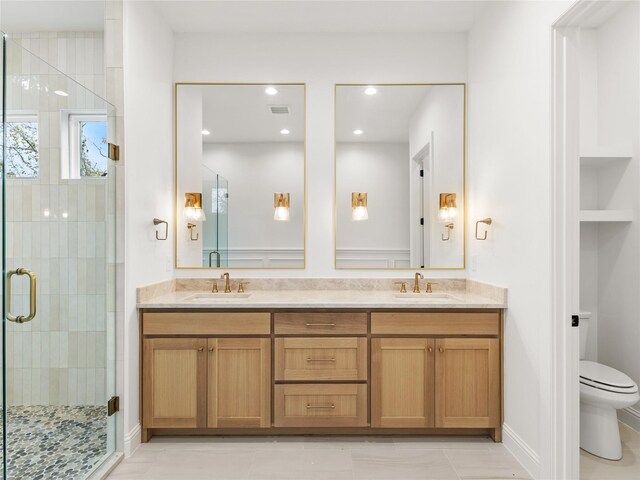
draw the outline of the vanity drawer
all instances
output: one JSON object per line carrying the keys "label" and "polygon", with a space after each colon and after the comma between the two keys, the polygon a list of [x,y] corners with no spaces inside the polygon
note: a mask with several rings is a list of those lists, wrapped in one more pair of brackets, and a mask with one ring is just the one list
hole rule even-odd
{"label": "vanity drawer", "polygon": [[493,311],[488,312],[426,312],[422,313],[406,312],[372,312],[371,317],[371,334],[398,335],[475,335],[498,336],[500,331],[500,313]]}
{"label": "vanity drawer", "polygon": [[143,335],[169,335],[173,336],[180,335],[212,335],[269,335],[271,331],[270,318],[271,314],[267,312],[176,312],[144,312],[143,317]]}
{"label": "vanity drawer", "polygon": [[362,384],[298,384],[294,385],[275,385],[275,401],[274,426],[279,427],[350,427],[367,426],[367,384]]}
{"label": "vanity drawer", "polygon": [[275,338],[275,379],[282,381],[354,381],[367,379],[367,337],[317,337],[305,338],[291,337],[291,338]]}
{"label": "vanity drawer", "polygon": [[307,313],[305,312],[291,312],[289,313],[276,313],[274,316],[274,327],[276,335],[340,335],[344,334],[361,335],[366,335],[367,331],[367,312],[343,312],[336,313],[328,312]]}

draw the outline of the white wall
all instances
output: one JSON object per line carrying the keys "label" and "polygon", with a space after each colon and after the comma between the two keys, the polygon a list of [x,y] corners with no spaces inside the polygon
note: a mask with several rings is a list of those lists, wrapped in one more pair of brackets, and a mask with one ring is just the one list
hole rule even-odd
{"label": "white wall", "polygon": [[[204,144],[203,165],[228,180],[229,202],[228,245],[231,250],[238,249],[258,250],[269,249],[296,249],[301,256],[304,243],[304,144],[291,142],[272,142],[274,143],[212,144]],[[274,192],[290,192],[290,222],[274,221]]]}
{"label": "white wall", "polygon": [[[509,287],[509,307],[505,321],[505,369],[504,386],[505,442],[533,473],[545,479],[545,469],[550,463],[550,432],[545,429],[548,424],[548,385],[551,375],[549,364],[552,341],[550,331],[550,174],[551,24],[569,6],[569,2],[498,2],[488,8],[469,33],[468,130],[469,253],[470,259],[468,276],[472,279]],[[485,217],[494,218],[486,241],[473,241],[474,222]]]}
{"label": "white wall", "polygon": [[[636,383],[640,383],[640,362],[638,358],[638,347],[640,343],[640,296],[640,226],[637,219],[640,211],[640,195],[638,188],[640,181],[640,60],[637,47],[640,43],[640,3],[631,2],[596,30],[597,64],[597,133],[598,143],[603,146],[630,146],[634,157],[625,165],[604,169],[600,172],[598,197],[602,208],[632,208],[637,220],[629,224],[613,225],[600,225],[598,233],[598,327],[597,331],[598,361],[622,371],[631,377]],[[640,428],[640,403],[631,409],[635,428]]]}
{"label": "white wall", "polygon": [[[139,423],[139,375],[138,320],[135,293],[137,287],[171,278],[173,274],[166,268],[173,263],[173,228],[174,201],[172,140],[173,136],[172,66],[173,36],[154,8],[143,2],[124,2],[124,95],[126,118],[125,131],[126,207],[125,242],[126,268],[124,282],[125,295],[124,346],[124,403],[123,407],[125,439],[129,437]],[[156,241],[152,221],[154,217],[170,221],[169,237],[167,241]],[[138,433],[133,441],[140,440]]]}
{"label": "white wall", "polygon": [[[431,211],[426,213],[426,220],[431,219],[428,244],[429,252],[425,257],[430,261],[425,265],[436,268],[464,268],[464,166],[464,90],[462,86],[442,86],[429,91],[412,116],[410,122],[410,158],[414,158],[426,144],[431,141],[433,132],[432,159],[432,171],[429,176],[432,190],[425,192],[430,198],[429,205]],[[441,235],[445,233],[442,223],[438,222],[439,198],[440,193],[456,193],[458,215],[453,222],[455,228],[450,233],[450,241],[441,241]]]}
{"label": "white wall", "polygon": [[[333,201],[334,123],[333,100],[335,83],[405,83],[462,82],[466,81],[467,59],[466,34],[430,34],[175,34],[175,81],[196,82],[307,82],[307,266],[305,270],[242,270],[233,272],[235,276],[290,277],[358,277],[362,272],[334,269]],[[398,271],[375,270],[367,273],[377,277],[407,276],[407,272]],[[212,276],[209,271],[179,270],[175,274],[181,277]],[[429,276],[448,276],[447,272],[435,272]]]}
{"label": "white wall", "polygon": [[[409,261],[409,145],[405,143],[389,143],[341,142],[336,145],[337,230],[336,235],[338,253],[336,259],[338,266],[345,267],[370,267],[376,265],[387,265],[391,267],[409,267]],[[369,220],[356,222],[351,220],[351,192],[367,192],[368,212]]]}

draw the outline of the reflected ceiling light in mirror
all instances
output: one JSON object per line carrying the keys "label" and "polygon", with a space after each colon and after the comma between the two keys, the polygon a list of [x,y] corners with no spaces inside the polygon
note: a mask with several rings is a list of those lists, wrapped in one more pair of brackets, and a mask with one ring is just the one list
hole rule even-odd
{"label": "reflected ceiling light in mirror", "polygon": [[279,132],[283,135],[289,135],[290,133],[290,132],[287,128],[283,129]]}
{"label": "reflected ceiling light in mirror", "polygon": [[356,135],[361,135],[363,134],[363,130],[359,129],[357,129],[353,131],[353,134]]}
{"label": "reflected ceiling light in mirror", "polygon": [[440,203],[439,216],[440,220],[445,221],[449,221],[454,219],[457,215],[456,193],[440,193]]}
{"label": "reflected ceiling light in mirror", "polygon": [[290,221],[290,194],[282,192],[275,192],[274,195],[274,221]]}
{"label": "reflected ceiling light in mirror", "polygon": [[278,92],[278,90],[274,87],[270,86],[265,89],[265,93],[272,96],[277,94]]}
{"label": "reflected ceiling light in mirror", "polygon": [[53,92],[57,95],[64,97],[68,97],[70,95],[66,92],[61,90],[56,90]]}
{"label": "reflected ceiling light in mirror", "polygon": [[203,129],[201,133],[203,134],[201,135],[210,135],[210,131],[206,129]]}
{"label": "reflected ceiling light in mirror", "polygon": [[185,208],[184,212],[185,218],[189,221],[202,221],[206,220],[206,219],[202,205],[202,193],[185,193]]}
{"label": "reflected ceiling light in mirror", "polygon": [[373,87],[374,86],[370,86],[365,89],[364,93],[369,96],[374,95],[378,92],[377,88]]}
{"label": "reflected ceiling light in mirror", "polygon": [[367,201],[367,192],[352,192],[352,221],[361,221],[368,220]]}

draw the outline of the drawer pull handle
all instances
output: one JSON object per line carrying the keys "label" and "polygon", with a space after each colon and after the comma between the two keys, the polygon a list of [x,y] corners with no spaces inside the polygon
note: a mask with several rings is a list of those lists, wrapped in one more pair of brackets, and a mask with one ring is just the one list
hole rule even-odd
{"label": "drawer pull handle", "polygon": [[334,327],[337,325],[334,323],[306,323],[306,326],[309,327],[319,326],[324,327]]}
{"label": "drawer pull handle", "polygon": [[315,359],[313,358],[309,357],[305,360],[308,362],[334,362],[336,361],[335,358],[324,358],[326,359],[319,358]]}
{"label": "drawer pull handle", "polygon": [[335,409],[335,405],[334,404],[326,405],[317,405],[307,404],[306,407],[308,409]]}

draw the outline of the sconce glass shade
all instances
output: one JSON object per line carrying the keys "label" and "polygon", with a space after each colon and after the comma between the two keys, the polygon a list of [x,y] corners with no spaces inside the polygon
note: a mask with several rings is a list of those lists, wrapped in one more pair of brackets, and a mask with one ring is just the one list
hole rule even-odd
{"label": "sconce glass shade", "polygon": [[361,221],[368,220],[367,199],[367,192],[352,192],[352,221]]}
{"label": "sconce glass shade", "polygon": [[274,221],[290,221],[290,193],[276,192],[274,195]]}
{"label": "sconce glass shade", "polygon": [[449,221],[454,219],[457,215],[456,194],[454,193],[440,193],[440,202],[439,217],[441,221]]}
{"label": "sconce glass shade", "polygon": [[185,207],[184,214],[187,221],[205,221],[206,217],[204,211],[202,207],[202,193],[185,193]]}

